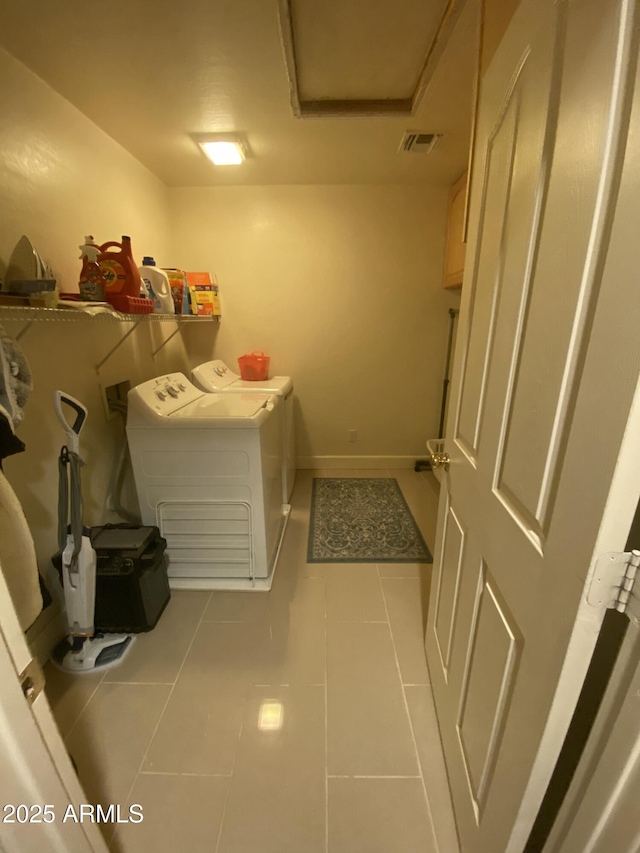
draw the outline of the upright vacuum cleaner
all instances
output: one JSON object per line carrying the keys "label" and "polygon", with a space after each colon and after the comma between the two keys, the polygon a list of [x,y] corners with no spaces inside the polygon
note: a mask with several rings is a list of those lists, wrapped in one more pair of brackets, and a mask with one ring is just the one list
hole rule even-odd
{"label": "upright vacuum cleaner", "polygon": [[[79,437],[87,416],[87,409],[71,396],[59,391],[54,391],[54,405],[57,416],[67,435],[67,444],[61,448],[59,459],[58,542],[59,552],[52,560],[60,572],[63,586],[69,635],[55,646],[51,659],[59,668],[72,673],[88,672],[114,665],[122,660],[133,642],[133,636],[126,634],[100,634],[95,632],[94,620],[95,610],[97,557],[91,543],[89,529],[83,525],[83,505],[81,487],[81,468],[84,464],[79,455]],[[71,425],[63,412],[62,403],[75,411],[75,420]]]}

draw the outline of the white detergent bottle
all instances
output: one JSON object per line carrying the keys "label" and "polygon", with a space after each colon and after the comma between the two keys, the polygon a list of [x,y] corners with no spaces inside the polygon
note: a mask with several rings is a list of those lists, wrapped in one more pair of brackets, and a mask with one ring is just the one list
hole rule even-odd
{"label": "white detergent bottle", "polygon": [[142,280],[149,292],[149,297],[153,299],[154,303],[154,313],[165,314],[174,314],[175,310],[169,281],[167,275],[161,268],[157,267],[153,257],[145,256],[143,259],[143,266],[138,268]]}

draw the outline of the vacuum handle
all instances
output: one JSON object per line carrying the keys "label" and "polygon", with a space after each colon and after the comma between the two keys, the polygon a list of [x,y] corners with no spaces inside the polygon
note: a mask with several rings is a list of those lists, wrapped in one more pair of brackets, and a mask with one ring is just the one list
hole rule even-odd
{"label": "vacuum handle", "polygon": [[[56,414],[68,437],[69,445],[69,449],[73,452],[79,455],[79,436],[82,429],[88,413],[86,408],[77,400],[64,392],[57,390],[54,393],[54,406]],[[63,403],[73,409],[76,415],[74,422],[70,424],[66,417],[62,408]]]}

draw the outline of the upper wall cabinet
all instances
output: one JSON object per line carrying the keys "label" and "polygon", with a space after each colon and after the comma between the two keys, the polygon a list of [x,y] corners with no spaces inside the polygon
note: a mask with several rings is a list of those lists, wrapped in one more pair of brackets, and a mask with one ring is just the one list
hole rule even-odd
{"label": "upper wall cabinet", "polygon": [[[473,169],[473,149],[478,105],[483,77],[518,5],[519,0],[475,0],[477,19],[477,74],[476,78],[473,110],[471,148],[469,162],[469,175]],[[466,173],[451,188],[449,204],[446,251],[443,287],[448,288],[460,288],[462,284],[466,248],[463,238],[465,227],[465,207],[467,183]]]}
{"label": "upper wall cabinet", "polygon": [[449,203],[444,276],[443,287],[448,288],[457,288],[462,285],[466,245],[463,241],[464,219],[467,175],[465,174],[452,186]]}

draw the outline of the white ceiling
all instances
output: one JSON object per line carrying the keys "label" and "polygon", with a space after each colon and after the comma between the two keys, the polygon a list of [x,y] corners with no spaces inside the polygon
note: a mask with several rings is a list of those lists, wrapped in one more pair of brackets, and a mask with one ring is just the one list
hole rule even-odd
{"label": "white ceiling", "polygon": [[[112,0],[86,4],[86,0],[26,0],[5,5],[0,43],[95,122],[170,186],[301,183],[451,183],[465,169],[470,128],[473,71],[474,3],[469,2],[463,10],[425,94],[413,117],[363,117],[296,119],[292,115],[279,29],[277,0]],[[297,0],[307,11],[303,27],[308,74],[304,86],[336,98],[335,84],[348,77],[345,97],[383,97],[380,86],[406,87],[417,57],[442,11],[443,0],[371,0],[374,17],[361,0]],[[203,157],[189,133],[239,131],[246,139],[252,156],[243,166],[216,169]],[[444,133],[444,137],[430,156],[396,153],[404,130]],[[355,9],[367,8],[359,30]],[[353,34],[351,53],[345,35]]]}

